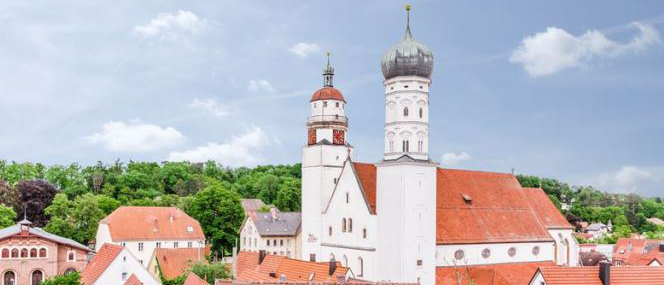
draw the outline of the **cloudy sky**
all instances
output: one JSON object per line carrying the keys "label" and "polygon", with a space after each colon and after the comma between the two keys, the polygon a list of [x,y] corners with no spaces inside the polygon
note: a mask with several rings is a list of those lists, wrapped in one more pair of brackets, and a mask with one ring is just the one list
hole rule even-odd
{"label": "cloudy sky", "polygon": [[[350,119],[349,142],[357,148],[358,160],[371,162],[381,159],[384,105],[380,59],[383,53],[403,35],[405,18],[402,1],[137,1],[0,1],[0,159],[54,164],[111,162],[118,158],[149,161],[213,159],[231,166],[298,162],[306,137],[305,123],[310,95],[320,86],[325,51],[330,51],[337,72],[335,83],[349,101],[347,112]],[[664,4],[660,1],[611,1],[521,1],[412,1],[412,28],[415,38],[432,48],[436,59],[431,94],[431,156],[446,167],[542,175],[581,185],[592,185],[608,190],[664,196],[664,26]]]}

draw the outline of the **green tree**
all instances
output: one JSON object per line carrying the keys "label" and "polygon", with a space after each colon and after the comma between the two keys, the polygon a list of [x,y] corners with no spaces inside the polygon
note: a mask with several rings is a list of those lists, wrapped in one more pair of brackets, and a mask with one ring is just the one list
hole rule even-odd
{"label": "green tree", "polygon": [[61,275],[57,275],[47,279],[42,282],[41,285],[82,285],[82,282],[80,280],[80,276],[78,272],[74,272],[69,274]]}
{"label": "green tree", "polygon": [[240,202],[240,197],[237,193],[230,189],[229,183],[215,183],[208,186],[197,193],[189,206],[187,213],[200,222],[204,232],[208,240],[212,245],[212,250],[218,254],[223,254],[225,250],[230,250],[238,237],[239,228],[244,218],[244,211]]}
{"label": "green tree", "polygon": [[100,208],[98,202],[98,198],[90,193],[76,197],[74,201],[70,201],[65,194],[58,194],[54,200],[53,204],[46,209],[47,214],[51,216],[50,222],[46,225],[45,230],[54,234],[73,239],[80,243],[86,244],[95,237],[99,221],[105,216],[104,212]]}
{"label": "green tree", "polygon": [[16,214],[12,208],[4,205],[0,204],[0,229],[2,229],[11,226],[15,224]]}
{"label": "green tree", "polygon": [[206,280],[207,284],[214,284],[216,279],[231,279],[232,275],[229,269],[226,264],[220,262],[216,262],[208,263],[200,261],[192,264],[190,271],[195,274],[202,279]]}
{"label": "green tree", "polygon": [[273,204],[277,197],[278,192],[280,185],[279,177],[273,174],[266,174],[259,179],[256,183],[255,188],[259,191],[256,197],[260,199],[264,202],[268,204]]}
{"label": "green tree", "polygon": [[278,191],[277,196],[274,202],[275,206],[282,211],[289,212],[287,211],[294,212],[300,211],[301,207],[301,183],[299,179],[292,178],[290,177],[286,177],[283,182],[280,186]]}

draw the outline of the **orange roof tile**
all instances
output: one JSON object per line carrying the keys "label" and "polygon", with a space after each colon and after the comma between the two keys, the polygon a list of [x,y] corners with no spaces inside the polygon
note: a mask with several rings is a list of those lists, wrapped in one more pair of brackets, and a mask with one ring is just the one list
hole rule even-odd
{"label": "orange roof tile", "polygon": [[[487,243],[498,242],[553,241],[545,227],[540,222],[528,201],[523,189],[515,177],[511,174],[445,169],[439,168],[437,172],[437,244]],[[467,197],[471,202],[465,201]]]}
{"label": "orange roof tile", "polygon": [[440,267],[436,268],[436,285],[456,285],[457,278],[461,278],[465,282],[472,280],[477,285],[527,285],[539,266],[550,266],[554,264],[553,262],[533,262],[529,263],[516,263],[476,266],[460,267],[456,268],[450,267]]}
{"label": "orange roof tile", "polygon": [[123,247],[106,243],[101,248],[95,255],[93,259],[87,265],[84,269],[81,274],[81,282],[85,285],[89,285],[95,282],[113,261],[120,253],[123,249]]}
{"label": "orange roof tile", "polygon": [[364,163],[360,163],[354,162],[353,167],[356,172],[360,183],[364,192],[365,197],[368,204],[372,212],[372,214],[376,214],[376,167],[374,164]]}
{"label": "orange roof tile", "polygon": [[664,240],[656,239],[646,239],[624,238],[619,238],[615,245],[612,260],[615,261],[624,261],[623,265],[647,265],[655,259],[656,259],[663,264],[664,258],[664,252],[659,252],[659,245],[664,242]]}
{"label": "orange roof tile", "polygon": [[572,226],[552,202],[542,188],[523,188],[527,201],[529,201],[537,217],[544,226],[549,229],[573,229],[576,228]]}
{"label": "orange roof tile", "polygon": [[209,285],[206,281],[200,278],[200,277],[193,273],[189,273],[189,274],[183,285]]}
{"label": "orange roof tile", "polygon": [[204,240],[205,238],[200,223],[176,207],[151,207],[121,206],[101,221],[100,223],[108,224],[111,236],[114,241],[125,240],[160,240],[165,239],[178,240],[191,239]]}
{"label": "orange roof tile", "polygon": [[159,248],[155,250],[155,256],[159,266],[162,275],[165,279],[170,280],[182,275],[192,264],[198,261],[207,262],[205,258],[210,252],[210,248],[209,246],[205,248]]}
{"label": "orange roof tile", "polygon": [[[329,276],[329,263],[322,263],[298,260],[276,255],[266,255],[262,263],[258,265],[259,253],[242,251],[238,253],[237,258],[237,279],[240,281],[278,281],[280,276],[284,275],[287,281],[308,281],[312,273],[314,274],[313,282],[336,282],[338,277],[345,277],[349,269],[341,266],[338,261],[337,268],[333,274]],[[274,277],[270,276],[272,273]]]}
{"label": "orange roof tile", "polygon": [[[599,267],[557,267],[542,267],[539,269],[547,285],[602,285],[599,275]],[[664,285],[664,268],[660,267],[636,266],[626,266],[624,267],[611,267],[610,272],[610,280],[612,285]]]}
{"label": "orange roof tile", "polygon": [[310,100],[310,102],[311,102],[319,100],[337,100],[341,101],[346,102],[341,92],[337,89],[333,87],[324,87],[314,92]]}
{"label": "orange roof tile", "polygon": [[143,283],[137,278],[135,274],[132,274],[127,280],[124,284],[125,285],[143,285]]}

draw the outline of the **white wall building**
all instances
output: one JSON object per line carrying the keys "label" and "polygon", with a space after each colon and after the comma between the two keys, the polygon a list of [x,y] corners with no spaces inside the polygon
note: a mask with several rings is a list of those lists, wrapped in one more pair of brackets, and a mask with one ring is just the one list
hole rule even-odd
{"label": "white wall building", "polygon": [[119,208],[100,221],[96,236],[96,246],[95,250],[99,250],[103,244],[108,243],[126,247],[144,267],[146,267],[156,248],[205,248],[205,237],[201,227],[198,222],[176,207],[146,207],[124,206]]}
{"label": "white wall building", "polygon": [[434,283],[445,268],[460,266],[489,266],[520,263],[574,266],[578,264],[578,245],[572,235],[573,229],[541,189],[523,188],[512,174],[446,169],[440,168],[429,156],[430,85],[434,59],[430,49],[414,40],[408,24],[403,38],[384,54],[382,62],[385,98],[384,159],[377,163],[354,163],[352,147],[346,141],[348,122],[344,112],[346,101],[341,92],[332,85],[333,70],[329,62],[324,70],[324,87],[315,92],[311,100],[311,115],[308,120],[308,143],[303,149],[302,172],[302,222],[301,259],[319,261],[335,260],[350,268],[357,278],[375,281]]}
{"label": "white wall building", "polygon": [[285,212],[279,212],[272,208],[270,212],[265,213],[257,212],[245,220],[240,230],[240,247],[242,251],[258,252],[261,250],[265,250],[267,254],[280,255],[285,256],[290,258],[299,257],[300,239],[301,213]]}
{"label": "white wall building", "polygon": [[159,280],[152,276],[148,271],[128,249],[121,246],[110,244],[102,244],[95,256],[83,271],[81,275],[81,282],[85,285],[131,284],[156,285],[161,284]]}

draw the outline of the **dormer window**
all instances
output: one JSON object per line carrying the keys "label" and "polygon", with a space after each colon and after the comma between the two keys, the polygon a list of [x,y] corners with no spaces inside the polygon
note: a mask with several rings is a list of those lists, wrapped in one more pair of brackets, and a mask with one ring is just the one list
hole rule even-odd
{"label": "dormer window", "polygon": [[187,232],[188,232],[192,233],[193,231],[193,227],[192,226],[188,226],[187,228]]}
{"label": "dormer window", "polygon": [[468,204],[472,204],[472,197],[466,194],[463,194],[462,196],[464,200],[465,203]]}

